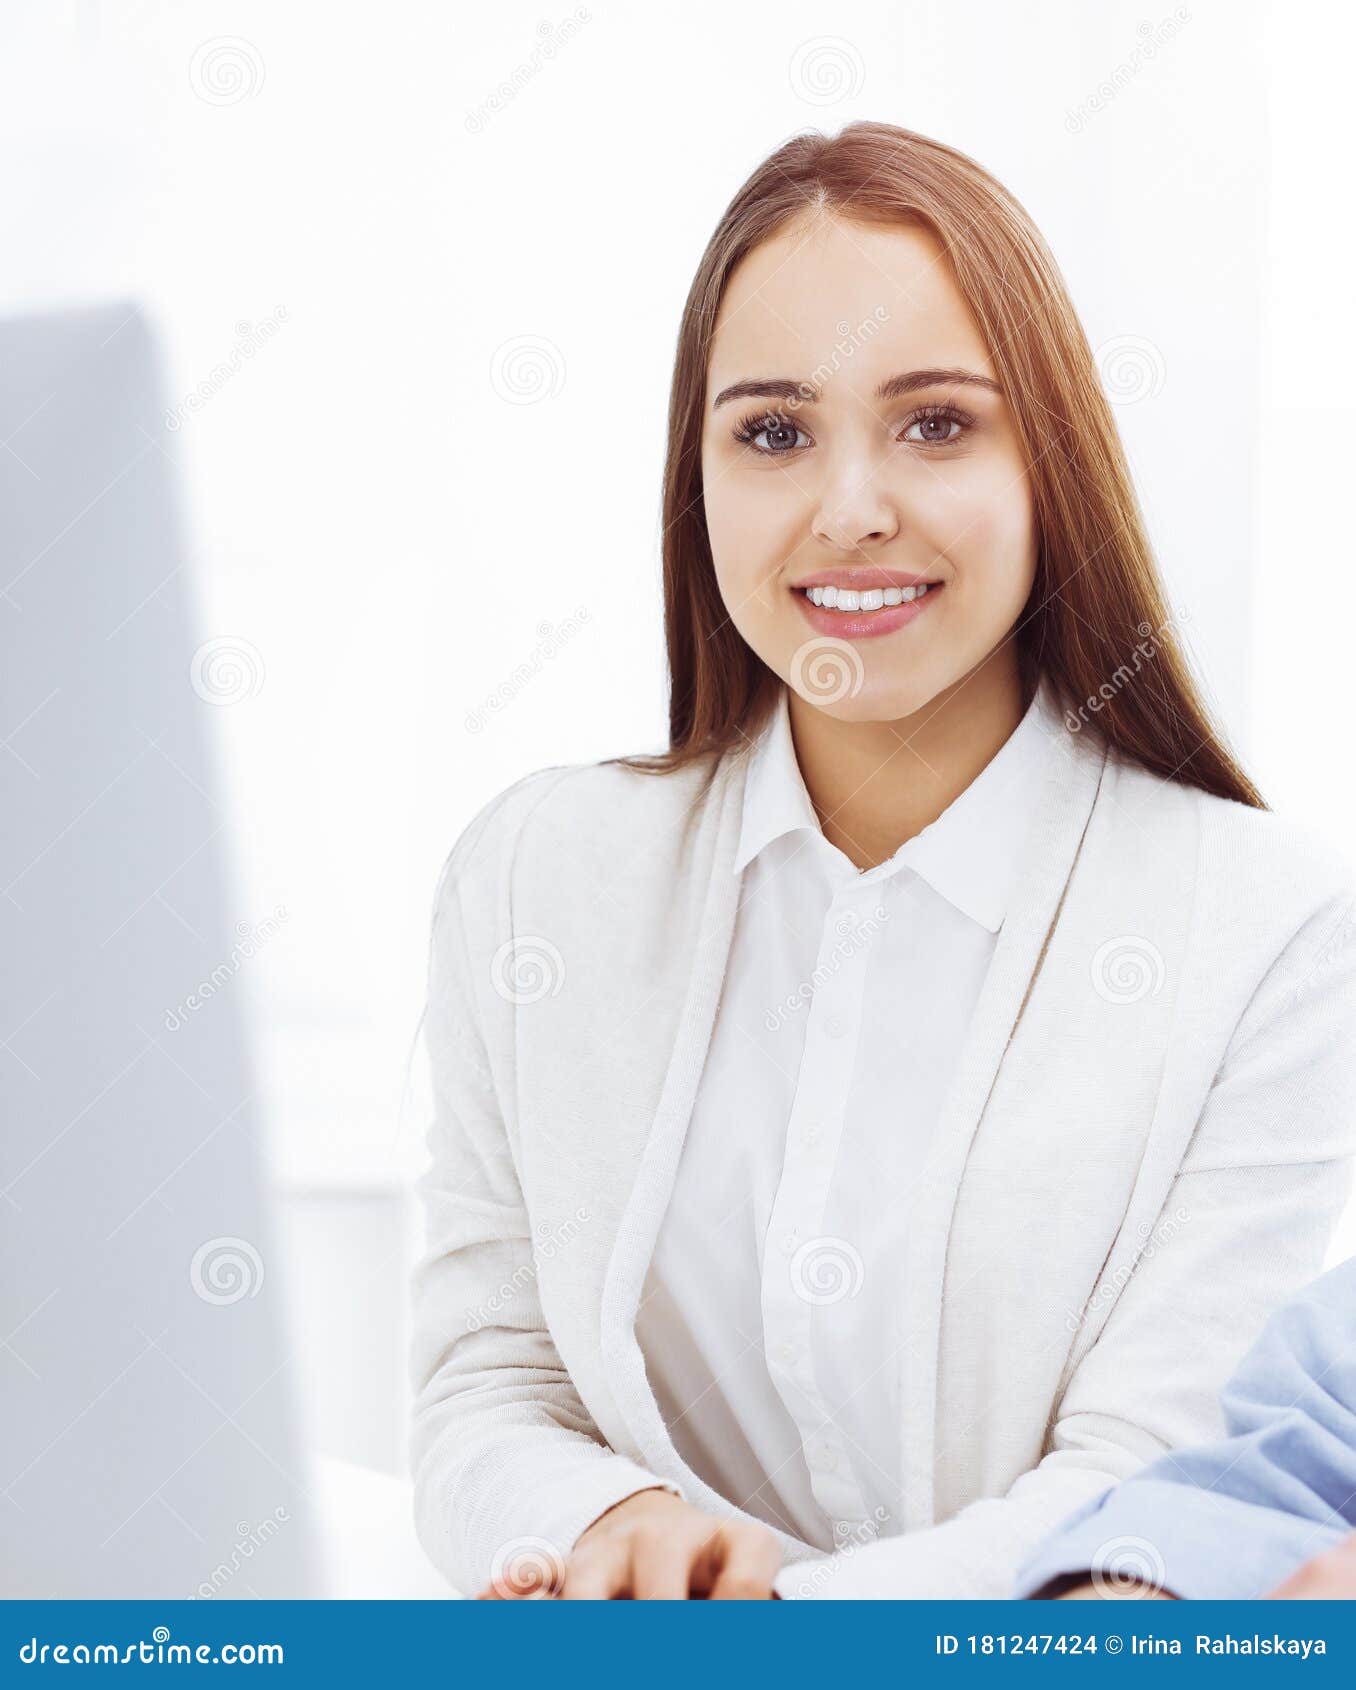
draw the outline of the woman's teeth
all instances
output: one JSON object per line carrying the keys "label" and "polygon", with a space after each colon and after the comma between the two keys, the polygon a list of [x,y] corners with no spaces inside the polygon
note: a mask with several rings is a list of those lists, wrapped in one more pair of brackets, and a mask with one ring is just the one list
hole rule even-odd
{"label": "woman's teeth", "polygon": [[870,611],[909,602],[924,595],[935,583],[923,583],[916,586],[902,588],[892,587],[857,591],[829,586],[824,587],[812,586],[806,590],[810,600],[817,605],[847,612]]}

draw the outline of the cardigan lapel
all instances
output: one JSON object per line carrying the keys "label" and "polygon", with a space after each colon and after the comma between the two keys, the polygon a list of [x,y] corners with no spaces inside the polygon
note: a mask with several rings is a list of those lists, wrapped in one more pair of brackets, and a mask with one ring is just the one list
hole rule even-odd
{"label": "cardigan lapel", "polygon": [[1099,790],[1107,755],[1105,747],[1061,727],[1010,907],[999,934],[953,1083],[944,1104],[932,1148],[911,1206],[906,1248],[907,1267],[900,1333],[903,1530],[909,1531],[933,1524],[937,1379],[948,1243],[958,1191],[971,1144],[1048,942]]}
{"label": "cardigan lapel", "polygon": [[713,1028],[734,932],[741,878],[733,873],[748,760],[746,748],[721,760],[704,800],[701,826],[696,832],[692,873],[705,881],[696,949],[683,1008],[651,1130],[617,1231],[604,1282],[600,1320],[602,1354],[614,1400],[646,1463],[663,1476],[681,1479],[695,1498],[719,1501],[678,1456],[649,1383],[635,1328],[641,1291],[671,1194]]}

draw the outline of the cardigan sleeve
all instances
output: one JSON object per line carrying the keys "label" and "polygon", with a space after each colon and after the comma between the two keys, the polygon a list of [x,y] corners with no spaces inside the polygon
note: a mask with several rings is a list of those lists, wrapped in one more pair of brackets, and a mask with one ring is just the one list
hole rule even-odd
{"label": "cardigan sleeve", "polygon": [[465,899],[475,896],[466,874],[476,823],[460,839],[444,868],[435,902],[423,1031],[433,1102],[427,1136],[430,1164],[418,1183],[426,1246],[413,1272],[410,1374],[414,1394],[410,1443],[416,1530],[430,1560],[461,1593],[475,1596],[495,1575],[513,1584],[539,1568],[558,1567],[582,1531],[613,1504],[644,1488],[678,1488],[607,1448],[556,1352],[537,1294],[531,1228],[512,1157],[489,1060],[465,930]]}
{"label": "cardigan sleeve", "polygon": [[1011,1597],[1021,1564],[1060,1522],[1157,1457],[1219,1435],[1223,1425],[1217,1394],[1273,1309],[1317,1276],[1348,1192],[1356,1140],[1356,900],[1345,894],[1328,899],[1281,951],[1239,1021],[1157,1222],[1148,1235],[1096,1341],[1067,1378],[1053,1411],[1043,1459],[999,1497],[977,1500],[943,1523],[781,1570],[776,1588],[782,1597]]}
{"label": "cardigan sleeve", "polygon": [[1065,1521],[1022,1567],[1015,1593],[1019,1598],[1042,1594],[1055,1580],[1149,1583],[1181,1598],[1253,1599],[1268,1595],[1304,1562],[1341,1542],[1356,1525],[1356,1261],[1355,1257],[1332,1270],[1278,1310],[1221,1395],[1227,1437],[1166,1454]]}

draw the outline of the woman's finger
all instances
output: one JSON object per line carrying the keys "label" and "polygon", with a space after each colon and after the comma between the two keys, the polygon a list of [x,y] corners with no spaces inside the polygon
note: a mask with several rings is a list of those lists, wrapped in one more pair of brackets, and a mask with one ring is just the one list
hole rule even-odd
{"label": "woman's finger", "polygon": [[720,1533],[716,1551],[715,1576],[709,1591],[710,1599],[771,1599],[772,1582],[781,1565],[781,1549],[775,1539],[761,1527],[741,1522],[725,1526]]}
{"label": "woman's finger", "polygon": [[629,1586],[629,1547],[627,1539],[603,1537],[586,1549],[577,1551],[566,1561],[563,1586],[559,1594],[562,1599],[607,1599],[625,1594]]}
{"label": "woman's finger", "polygon": [[533,1570],[495,1577],[480,1594],[479,1599],[495,1599],[504,1600],[545,1598],[552,1594],[553,1577],[549,1570]]}
{"label": "woman's finger", "polygon": [[684,1600],[689,1596],[693,1568],[704,1552],[710,1533],[700,1530],[679,1530],[658,1523],[638,1529],[632,1535],[630,1595],[635,1599]]}

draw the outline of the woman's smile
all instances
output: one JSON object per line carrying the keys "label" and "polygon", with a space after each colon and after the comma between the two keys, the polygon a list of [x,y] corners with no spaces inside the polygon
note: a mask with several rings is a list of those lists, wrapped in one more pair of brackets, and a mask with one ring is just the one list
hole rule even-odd
{"label": "woman's smile", "polygon": [[828,571],[790,589],[804,617],[816,632],[850,640],[878,637],[906,627],[932,606],[944,588],[944,582],[882,568],[862,571]]}

